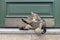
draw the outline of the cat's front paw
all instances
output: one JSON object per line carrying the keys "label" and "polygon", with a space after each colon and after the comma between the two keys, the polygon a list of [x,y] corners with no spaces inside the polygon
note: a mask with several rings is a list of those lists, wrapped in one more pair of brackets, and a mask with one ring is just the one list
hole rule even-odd
{"label": "cat's front paw", "polygon": [[36,28],[35,31],[36,33],[41,34],[42,33],[42,29],[38,28]]}

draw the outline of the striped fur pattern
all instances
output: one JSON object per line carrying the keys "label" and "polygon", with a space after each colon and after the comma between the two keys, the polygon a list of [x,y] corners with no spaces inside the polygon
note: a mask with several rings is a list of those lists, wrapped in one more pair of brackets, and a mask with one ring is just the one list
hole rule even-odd
{"label": "striped fur pattern", "polygon": [[37,32],[41,31],[39,32],[41,32],[42,27],[46,27],[45,24],[46,24],[45,20],[42,19],[38,14],[31,12],[31,13],[30,17],[29,15],[27,19],[23,19],[21,20],[27,24],[25,27],[22,28],[25,29],[29,30],[33,29]]}

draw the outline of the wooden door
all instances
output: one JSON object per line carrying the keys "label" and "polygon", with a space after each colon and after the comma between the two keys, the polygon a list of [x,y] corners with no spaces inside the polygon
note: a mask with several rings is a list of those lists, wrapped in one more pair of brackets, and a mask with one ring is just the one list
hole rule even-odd
{"label": "wooden door", "polygon": [[59,6],[58,8],[59,4],[58,5],[59,1],[60,0],[56,1],[58,0],[1,0],[0,3],[1,3],[0,6],[1,4],[0,9],[1,9],[0,14],[1,18],[0,16],[0,25],[4,25],[5,23],[4,17],[5,18],[19,18],[23,17],[23,18],[28,16],[29,15],[31,11],[37,13],[38,14],[43,18],[55,18],[55,25],[58,26],[59,26],[59,22],[60,24],[59,19],[60,21],[59,14]]}

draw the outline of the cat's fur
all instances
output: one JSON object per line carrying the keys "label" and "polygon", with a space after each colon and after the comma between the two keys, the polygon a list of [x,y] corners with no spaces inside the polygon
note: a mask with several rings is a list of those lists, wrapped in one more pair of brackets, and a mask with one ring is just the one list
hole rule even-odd
{"label": "cat's fur", "polygon": [[23,26],[23,29],[28,29],[29,30],[33,29],[38,32],[39,31],[41,31],[42,27],[47,27],[45,25],[45,23],[46,25],[45,20],[42,19],[38,14],[31,12],[31,14],[27,19],[23,19],[21,20],[27,24],[24,28]]}

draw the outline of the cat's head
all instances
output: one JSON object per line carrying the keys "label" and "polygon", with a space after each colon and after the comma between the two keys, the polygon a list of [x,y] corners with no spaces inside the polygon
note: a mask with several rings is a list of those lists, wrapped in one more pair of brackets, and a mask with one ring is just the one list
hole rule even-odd
{"label": "cat's head", "polygon": [[[40,17],[39,15],[33,12],[31,12],[31,14],[29,18],[30,19],[32,20],[30,21],[38,21]],[[39,18],[38,19],[38,17],[39,17]]]}

